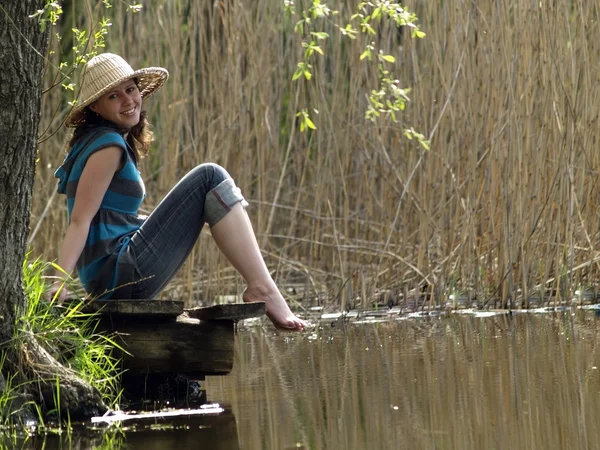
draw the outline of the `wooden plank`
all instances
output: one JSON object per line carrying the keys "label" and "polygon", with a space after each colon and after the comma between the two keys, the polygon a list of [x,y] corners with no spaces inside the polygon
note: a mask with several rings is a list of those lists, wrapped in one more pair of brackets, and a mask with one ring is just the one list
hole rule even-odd
{"label": "wooden plank", "polygon": [[252,303],[246,303],[226,304],[216,305],[208,307],[200,307],[187,309],[183,310],[188,317],[203,320],[230,320],[237,321],[250,318],[262,316],[266,314],[266,306],[264,302],[254,302]]}
{"label": "wooden plank", "polygon": [[222,375],[229,373],[233,367],[234,349],[234,324],[232,320],[206,321],[180,316],[175,320],[160,323],[141,321],[131,316],[111,316],[102,320],[101,326],[117,333],[117,341],[127,353],[117,352],[116,356],[122,358],[123,368],[131,374],[164,373],[185,374],[189,376]]}
{"label": "wooden plank", "polygon": [[[170,317],[174,318],[183,313],[184,305],[184,301],[164,300],[120,300],[97,300],[86,302],[81,311],[88,313],[94,313],[98,312],[102,315],[136,315]],[[80,300],[72,300],[68,303],[78,302]]]}
{"label": "wooden plank", "polygon": [[[265,315],[266,307],[264,302],[225,304],[184,309],[184,302],[176,300],[138,300],[121,299],[117,300],[99,300],[89,301],[82,307],[82,311],[88,313],[99,313],[104,316],[129,316],[170,317],[174,318],[184,313],[188,317],[203,320],[231,320],[236,321]],[[80,300],[69,300],[68,303],[76,303]]]}

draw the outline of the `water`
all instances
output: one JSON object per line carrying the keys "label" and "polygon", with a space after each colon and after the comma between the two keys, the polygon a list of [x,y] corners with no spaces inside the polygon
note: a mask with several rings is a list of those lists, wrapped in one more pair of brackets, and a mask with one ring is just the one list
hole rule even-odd
{"label": "water", "polygon": [[43,447],[40,440],[12,448],[52,448],[205,449],[463,449],[600,448],[600,401],[600,356],[596,339],[600,322],[592,310],[562,313],[497,315],[478,317],[454,314],[438,317],[414,317],[367,320],[349,323],[334,318],[303,334],[278,334],[269,326],[255,326],[239,331],[234,370],[229,376],[208,378],[205,384],[209,401],[218,402],[225,412],[195,417],[154,419],[133,425],[126,423],[106,434],[104,426],[95,431],[85,430],[85,442],[76,437],[69,443],[55,436],[47,438]]}

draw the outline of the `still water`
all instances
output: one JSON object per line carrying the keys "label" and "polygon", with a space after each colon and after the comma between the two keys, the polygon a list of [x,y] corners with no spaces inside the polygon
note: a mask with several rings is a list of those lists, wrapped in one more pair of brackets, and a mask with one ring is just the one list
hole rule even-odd
{"label": "still water", "polygon": [[25,445],[16,442],[13,448],[76,449],[265,449],[600,449],[600,354],[597,339],[600,322],[594,311],[570,311],[560,313],[496,315],[485,317],[461,314],[451,314],[438,317],[367,318],[350,322],[335,319],[321,321],[319,325],[302,334],[294,335],[277,333],[268,325],[253,325],[238,331],[234,371],[226,377],[210,377],[205,383],[209,402],[216,402],[223,412],[195,416],[157,419],[134,424],[124,423],[117,427],[101,426],[70,439],[54,436],[32,439]]}

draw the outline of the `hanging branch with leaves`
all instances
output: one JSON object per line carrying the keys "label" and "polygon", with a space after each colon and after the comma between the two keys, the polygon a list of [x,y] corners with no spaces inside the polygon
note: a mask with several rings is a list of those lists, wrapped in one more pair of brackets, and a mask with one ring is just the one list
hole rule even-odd
{"label": "hanging branch with leaves", "polygon": [[[112,24],[104,14],[113,6],[110,0],[102,0],[101,6],[105,9],[101,16],[90,30],[83,30],[76,27],[71,28],[73,42],[71,55],[62,55],[58,66],[53,66],[47,58],[47,63],[57,71],[52,84],[43,92],[45,93],[61,85],[65,91],[71,92],[71,100],[66,101],[71,108],[77,104],[77,97],[75,93],[76,84],[73,80],[73,75],[90,59],[103,51],[106,45],[106,37]],[[44,7],[28,17],[37,20],[43,32],[48,26],[52,27],[56,25],[63,14],[61,2],[57,1],[46,0]],[[138,3],[133,4],[119,0],[126,5],[128,12],[136,13],[142,11],[142,5]],[[56,132],[46,129],[41,134],[39,139],[40,143],[50,138]],[[52,36],[59,42],[63,39],[59,32]],[[49,51],[50,56],[55,51]]]}
{"label": "hanging branch with leaves", "polygon": [[[331,37],[323,30],[325,23],[338,30],[341,35],[354,41],[360,35],[369,37],[369,42],[360,55],[359,61],[372,61],[376,57],[379,85],[368,94],[368,105],[364,115],[367,120],[374,121],[383,117],[398,123],[398,114],[405,110],[409,99],[410,88],[401,88],[400,83],[391,70],[397,59],[378,46],[370,38],[377,35],[377,29],[386,24],[391,24],[398,28],[407,27],[411,29],[411,37],[422,38],[426,36],[417,24],[418,17],[399,3],[385,0],[362,2],[358,4],[348,23],[344,25],[333,22],[332,17],[339,15],[338,11],[330,9],[322,0],[312,0],[307,7],[299,12],[300,18],[294,25],[294,32],[302,36],[303,60],[298,63],[297,68],[292,77],[293,81],[309,82],[313,79],[312,64],[315,57],[326,55],[318,41],[323,41]],[[311,118],[308,109],[303,109],[295,115],[300,119],[300,132],[317,129]],[[407,138],[417,140],[422,147],[429,150],[429,143],[422,134],[408,127],[403,133]],[[284,8],[287,15],[292,18],[298,14],[293,0],[284,0]]]}

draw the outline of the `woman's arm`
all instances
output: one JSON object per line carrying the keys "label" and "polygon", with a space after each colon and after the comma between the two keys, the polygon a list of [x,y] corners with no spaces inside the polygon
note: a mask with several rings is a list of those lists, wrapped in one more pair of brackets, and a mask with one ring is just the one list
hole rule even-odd
{"label": "woman's arm", "polygon": [[77,188],[74,205],[71,214],[70,223],[60,248],[57,264],[64,272],[56,270],[55,275],[59,278],[50,289],[49,293],[52,298],[60,288],[59,300],[63,300],[68,297],[68,292],[63,286],[65,281],[74,271],[78,260],[83,250],[89,231],[90,223],[98,211],[103,198],[114,175],[121,165],[123,149],[116,146],[111,146],[93,153],[89,158],[81,175]]}

